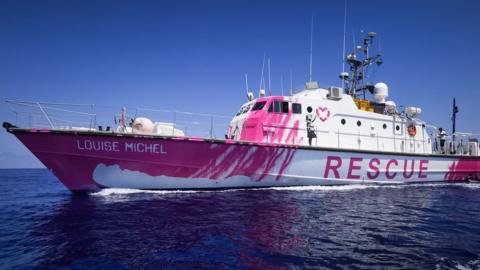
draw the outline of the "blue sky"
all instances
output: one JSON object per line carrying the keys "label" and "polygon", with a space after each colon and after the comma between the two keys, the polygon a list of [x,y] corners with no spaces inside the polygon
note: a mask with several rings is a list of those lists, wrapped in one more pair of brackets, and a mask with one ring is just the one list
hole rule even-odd
{"label": "blue sky", "polygon": [[[308,62],[310,19],[314,14],[314,57],[313,76],[322,86],[341,85],[338,76],[341,66],[344,2],[340,1],[8,1],[0,1],[0,100],[12,99],[83,103],[91,103],[108,108],[104,113],[110,115],[123,106],[171,109],[225,115],[233,115],[245,100],[244,74],[248,72],[251,86],[257,93],[263,54],[272,59],[272,92],[280,95],[280,76],[285,77],[285,89],[289,84],[289,74],[292,69],[295,89],[301,88],[308,77]],[[480,113],[478,84],[480,56],[478,50],[480,46],[480,1],[350,1],[348,5],[347,28],[347,49],[351,50],[353,35],[359,40],[361,30],[377,32],[385,63],[375,74],[371,81],[384,81],[390,86],[390,97],[400,105],[413,105],[423,108],[422,118],[430,123],[451,129],[450,117],[452,97],[456,96],[460,109],[457,129],[480,133],[477,117]],[[2,129],[0,133],[0,167],[37,167],[41,165],[16,139]],[[3,103],[0,107],[0,120],[13,120],[13,115]]]}

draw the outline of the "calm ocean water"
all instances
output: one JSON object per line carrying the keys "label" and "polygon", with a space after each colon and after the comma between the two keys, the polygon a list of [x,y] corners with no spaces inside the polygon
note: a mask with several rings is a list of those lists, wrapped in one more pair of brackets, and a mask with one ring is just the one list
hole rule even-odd
{"label": "calm ocean water", "polygon": [[138,190],[110,189],[84,196],[73,195],[64,188],[48,170],[0,170],[0,269],[193,269],[449,269],[480,269],[480,184],[389,186],[317,187],[244,190],[181,192],[143,192]]}

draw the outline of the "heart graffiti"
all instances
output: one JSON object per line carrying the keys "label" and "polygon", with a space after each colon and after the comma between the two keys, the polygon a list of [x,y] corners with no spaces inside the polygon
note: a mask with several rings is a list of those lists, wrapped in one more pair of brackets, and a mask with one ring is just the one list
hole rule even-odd
{"label": "heart graffiti", "polygon": [[329,118],[330,114],[330,110],[326,107],[319,107],[316,109],[316,113],[319,119],[323,122],[324,122]]}

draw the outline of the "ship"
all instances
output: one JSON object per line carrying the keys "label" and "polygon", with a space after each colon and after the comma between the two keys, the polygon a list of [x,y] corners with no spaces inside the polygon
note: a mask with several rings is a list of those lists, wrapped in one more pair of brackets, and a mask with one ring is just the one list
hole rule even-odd
{"label": "ship", "polygon": [[[475,134],[456,132],[454,123],[451,135],[421,119],[421,108],[412,106],[401,109],[390,99],[388,86],[381,82],[372,85],[366,81],[369,66],[380,66],[383,62],[381,54],[372,54],[369,49],[377,34],[370,32],[365,37],[362,44],[345,56],[344,63],[348,65],[349,72],[342,71],[340,75],[342,86],[321,87],[310,78],[303,89],[285,96],[265,95],[265,89],[260,89],[257,97],[247,89],[247,99],[225,128],[225,133],[220,139],[213,135],[213,126],[207,136],[191,136],[174,122],[154,122],[146,117],[129,117],[123,108],[116,128],[97,126],[95,121],[91,121],[89,126],[55,125],[55,118],[46,111],[52,108],[37,102],[22,102],[8,101],[9,104],[23,105],[36,109],[47,121],[46,127],[24,127],[8,122],[3,122],[3,127],[18,138],[71,192],[91,192],[106,188],[127,188],[157,190],[180,189],[215,189],[362,184],[398,184],[469,181],[480,179],[480,162],[478,138]],[[452,116],[454,122],[458,109],[454,102]]]}

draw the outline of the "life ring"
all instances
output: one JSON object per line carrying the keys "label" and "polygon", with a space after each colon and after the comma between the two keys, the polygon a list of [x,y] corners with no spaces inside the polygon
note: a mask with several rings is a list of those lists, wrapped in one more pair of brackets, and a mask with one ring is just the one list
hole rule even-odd
{"label": "life ring", "polygon": [[416,126],[414,124],[410,124],[408,127],[408,134],[413,137],[414,136],[416,135]]}

